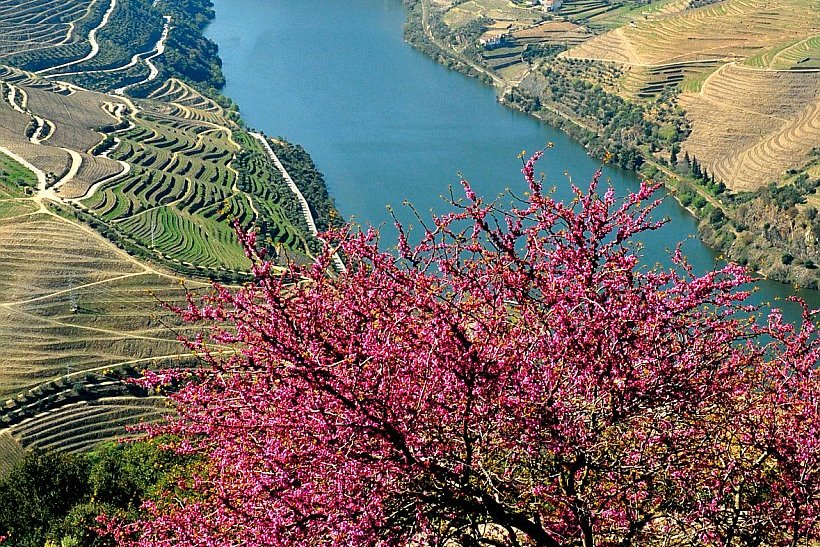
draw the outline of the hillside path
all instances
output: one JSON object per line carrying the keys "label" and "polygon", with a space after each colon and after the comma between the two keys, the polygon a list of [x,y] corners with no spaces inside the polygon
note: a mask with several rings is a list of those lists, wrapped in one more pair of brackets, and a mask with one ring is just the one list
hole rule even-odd
{"label": "hillside path", "polygon": [[[117,88],[112,92],[116,95],[123,95],[126,90],[141,84],[155,80],[159,74],[159,70],[152,61],[164,53],[166,48],[166,42],[170,33],[172,17],[166,15],[162,33],[155,47],[147,53],[152,54],[143,59],[149,69],[149,74],[145,79]],[[139,58],[146,53],[135,55],[135,58]]]}
{"label": "hillside path", "polygon": [[108,23],[111,16],[117,5],[117,0],[111,0],[110,5],[99,25],[89,31],[88,40],[91,45],[91,51],[83,58],[60,65],[35,72],[35,74],[45,75],[46,73],[82,63],[92,59],[97,56],[100,50],[99,44],[96,38],[98,31],[105,27]]}
{"label": "hillside path", "polygon": [[[282,175],[287,185],[295,195],[301,206],[304,217],[313,236],[318,238],[318,230],[311,212],[307,201],[275,153],[265,137],[261,133],[251,132],[250,135],[262,144],[271,159]],[[341,271],[346,271],[346,267],[337,253],[333,257],[334,265]]]}

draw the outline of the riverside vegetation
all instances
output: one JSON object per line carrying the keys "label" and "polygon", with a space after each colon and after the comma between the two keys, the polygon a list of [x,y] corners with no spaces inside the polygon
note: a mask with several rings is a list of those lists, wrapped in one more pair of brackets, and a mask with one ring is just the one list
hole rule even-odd
{"label": "riverside vegetation", "polygon": [[[700,2],[663,0],[646,2],[569,0],[554,12],[529,2],[498,3],[491,0],[404,0],[410,14],[405,34],[413,45],[447,65],[496,85],[500,100],[565,130],[600,158],[607,158],[663,183],[699,218],[702,239],[731,259],[754,268],[775,279],[817,288],[820,275],[814,264],[820,259],[817,184],[820,179],[820,98],[820,53],[816,31],[819,21],[817,4],[807,0],[779,0],[763,9],[758,1]],[[501,35],[505,41],[489,48],[478,40]]]}

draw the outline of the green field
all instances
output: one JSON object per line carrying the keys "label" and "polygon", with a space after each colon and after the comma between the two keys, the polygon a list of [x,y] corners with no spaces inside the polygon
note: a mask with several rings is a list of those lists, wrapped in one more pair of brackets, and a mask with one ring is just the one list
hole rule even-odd
{"label": "green field", "polygon": [[34,188],[38,185],[36,176],[29,170],[7,155],[0,152],[0,200],[25,197],[25,187]]}
{"label": "green field", "polygon": [[146,254],[172,266],[176,264],[202,273],[246,270],[250,266],[237,240],[232,224],[235,220],[245,227],[262,226],[271,241],[298,252],[307,252],[307,231],[294,198],[270,160],[253,139],[225,118],[221,110],[189,89],[179,88],[142,104],[142,110],[129,118],[132,127],[114,133],[119,142],[109,157],[130,164],[131,170],[127,176],[106,183],[78,202],[83,212],[90,213],[109,237],[126,240]]}

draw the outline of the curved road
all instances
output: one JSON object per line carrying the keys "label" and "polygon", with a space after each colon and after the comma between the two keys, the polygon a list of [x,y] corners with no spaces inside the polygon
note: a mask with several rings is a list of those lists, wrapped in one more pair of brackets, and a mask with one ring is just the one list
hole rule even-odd
{"label": "curved road", "polygon": [[111,16],[117,5],[117,0],[111,0],[110,5],[99,25],[90,31],[88,36],[88,40],[91,45],[91,51],[83,58],[39,71],[35,72],[37,74],[45,75],[45,73],[76,65],[87,61],[96,57],[100,50],[99,44],[96,38],[97,32],[107,25]]}
{"label": "curved road", "polygon": [[[166,42],[171,29],[171,16],[164,16],[165,21],[162,33],[155,47],[149,53],[153,52],[150,56],[143,58],[149,69],[149,75],[143,80],[138,81],[116,89],[112,92],[117,95],[123,95],[126,90],[143,83],[155,80],[159,74],[159,69],[153,64],[152,60],[163,54],[166,48]],[[146,55],[146,53],[134,55],[134,59],[141,58],[142,55]]]}

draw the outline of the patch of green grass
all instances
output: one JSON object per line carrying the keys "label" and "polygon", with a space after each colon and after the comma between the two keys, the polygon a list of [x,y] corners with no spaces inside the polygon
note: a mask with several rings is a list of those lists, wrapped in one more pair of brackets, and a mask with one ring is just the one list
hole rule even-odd
{"label": "patch of green grass", "polygon": [[707,69],[701,72],[691,73],[687,74],[687,77],[680,83],[680,91],[688,93],[697,93],[701,91],[704,83],[710,74],[711,75],[717,68],[710,68],[712,69]]}
{"label": "patch of green grass", "polygon": [[0,199],[16,198],[25,196],[25,187],[37,188],[37,180],[34,173],[12,158],[4,154],[0,153]]}
{"label": "patch of green grass", "polygon": [[776,69],[789,69],[820,68],[820,34],[796,43],[784,48],[776,55],[772,58],[771,68]]}

